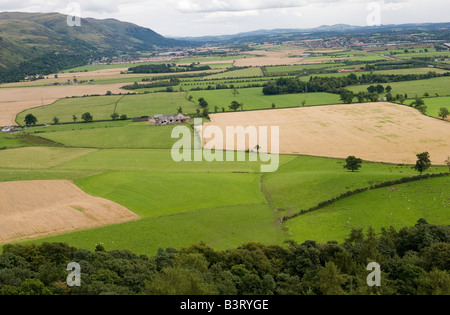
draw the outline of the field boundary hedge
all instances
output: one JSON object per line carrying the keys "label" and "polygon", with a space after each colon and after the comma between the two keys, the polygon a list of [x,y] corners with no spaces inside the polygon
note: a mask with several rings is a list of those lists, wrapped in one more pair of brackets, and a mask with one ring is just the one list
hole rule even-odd
{"label": "field boundary hedge", "polygon": [[398,180],[388,181],[373,185],[369,186],[370,187],[361,188],[341,194],[340,196],[332,198],[326,201],[319,203],[318,205],[308,209],[309,210],[301,210],[300,212],[290,216],[284,216],[281,220],[282,222],[286,222],[293,219],[298,217],[304,214],[319,210],[340,200],[359,194],[369,191],[406,183],[414,182],[422,180],[450,176],[450,173],[442,173],[438,174],[431,174],[421,175],[410,177],[405,177]]}

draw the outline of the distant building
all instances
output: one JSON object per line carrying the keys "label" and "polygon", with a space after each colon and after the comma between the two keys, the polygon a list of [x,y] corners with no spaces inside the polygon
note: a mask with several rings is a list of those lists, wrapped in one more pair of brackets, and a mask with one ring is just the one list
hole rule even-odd
{"label": "distant building", "polygon": [[339,69],[338,72],[341,73],[348,73],[357,72],[361,72],[365,70],[359,69]]}
{"label": "distant building", "polygon": [[145,116],[133,119],[133,122],[149,122],[156,126],[171,125],[181,124],[185,124],[187,120],[190,120],[191,118],[182,114],[177,114],[179,115],[157,115],[153,117]]}
{"label": "distant building", "polygon": [[149,121],[155,125],[159,126],[164,125],[171,125],[182,124],[186,123],[187,120],[190,120],[190,117],[182,114],[177,114],[179,115],[157,115],[150,119]]}
{"label": "distant building", "polygon": [[5,126],[2,130],[2,132],[10,132],[15,129],[13,128],[15,127],[8,126],[6,128]]}

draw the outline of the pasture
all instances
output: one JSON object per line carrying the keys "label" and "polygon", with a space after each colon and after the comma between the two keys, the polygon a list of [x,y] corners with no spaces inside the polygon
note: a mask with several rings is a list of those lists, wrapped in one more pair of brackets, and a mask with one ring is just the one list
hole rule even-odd
{"label": "pasture", "polygon": [[322,243],[332,239],[342,242],[349,234],[352,228],[362,228],[366,230],[372,226],[378,234],[382,227],[392,226],[398,228],[406,226],[413,226],[419,218],[425,218],[430,224],[449,225],[450,221],[449,211],[450,203],[449,197],[450,193],[449,177],[431,179],[369,191],[342,200],[316,211],[304,214],[287,222],[286,226],[294,239],[299,242],[312,239]]}
{"label": "pasture", "polygon": [[[425,93],[429,93],[429,95],[434,96],[436,93],[440,96],[450,96],[450,87],[448,83],[448,77],[441,77],[424,80],[420,80],[382,84],[386,87],[389,84],[392,88],[391,95],[402,94],[407,94],[410,99],[414,98],[416,96],[423,97]],[[371,85],[362,85],[358,86],[351,86],[347,88],[356,93],[363,91],[367,92],[367,88]]]}
{"label": "pasture", "polygon": [[83,113],[90,112],[95,120],[111,120],[111,115],[115,112],[121,115],[126,115],[130,118],[145,116],[153,116],[159,114],[176,114],[179,107],[182,107],[184,113],[190,113],[195,112],[195,105],[187,100],[184,93],[176,93],[154,93],[142,95],[124,95],[100,96],[62,99],[51,105],[27,110],[19,114],[17,118],[17,122],[22,122],[27,114],[33,114],[38,120],[38,124],[53,124],[53,117],[58,117],[61,123],[68,123],[73,122],[73,115],[77,115],[78,121],[82,121],[81,117]]}
{"label": "pasture", "polygon": [[189,94],[193,96],[193,101],[196,101],[202,97],[209,103],[211,113],[217,105],[220,112],[223,106],[226,111],[230,111],[229,107],[232,101],[237,101],[244,104],[244,111],[268,109],[272,109],[272,105],[274,102],[277,108],[283,108],[302,107],[302,102],[305,101],[305,106],[325,105],[330,104],[340,104],[339,95],[327,93],[291,94],[285,95],[265,96],[262,92],[262,88],[250,88],[246,89],[238,89],[239,95],[238,93],[235,97],[232,90],[198,91],[190,91]]}
{"label": "pasture", "polygon": [[447,108],[450,112],[450,97],[439,97],[435,98],[425,98],[424,100],[426,107],[427,105],[427,110],[426,114],[433,117],[438,117],[438,114],[441,108]]}

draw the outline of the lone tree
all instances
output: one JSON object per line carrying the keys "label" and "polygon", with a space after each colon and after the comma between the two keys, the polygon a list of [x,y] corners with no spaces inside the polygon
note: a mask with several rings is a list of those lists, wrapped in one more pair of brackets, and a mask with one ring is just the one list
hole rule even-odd
{"label": "lone tree", "polygon": [[359,158],[357,158],[354,156],[349,156],[346,160],[346,165],[344,165],[344,169],[347,169],[352,171],[353,172],[354,172],[361,168],[362,165],[361,165],[363,161]]}
{"label": "lone tree", "polygon": [[182,114],[183,112],[183,110],[181,106],[180,106],[177,111],[178,114]]}
{"label": "lone tree", "polygon": [[422,174],[423,172],[427,170],[431,167],[431,163],[430,156],[428,152],[423,152],[425,153],[418,154],[417,157],[418,158],[416,163],[415,170],[416,170]]}
{"label": "lone tree", "polygon": [[119,118],[119,114],[117,113],[113,113],[111,116],[112,120],[115,121]]}
{"label": "lone tree", "polygon": [[445,162],[449,169],[449,173],[450,171],[450,156]]}
{"label": "lone tree", "polygon": [[447,118],[449,115],[449,110],[446,108],[440,108],[440,110],[438,114],[438,116],[442,118],[443,120]]}
{"label": "lone tree", "polygon": [[204,98],[200,98],[199,100],[198,98],[199,106],[202,108],[207,108],[209,105]]}
{"label": "lone tree", "polygon": [[78,118],[75,114],[74,116],[73,114],[72,119],[74,122],[75,124],[76,122],[78,119]]}
{"label": "lone tree", "polygon": [[346,104],[350,104],[352,103],[355,96],[354,92],[347,90],[342,90],[340,94],[340,99]]}
{"label": "lone tree", "polygon": [[234,87],[232,91],[234,97],[237,97],[235,96],[240,94],[238,88]]}
{"label": "lone tree", "polygon": [[60,120],[59,119],[59,118],[55,116],[53,119],[54,124],[58,124]]}
{"label": "lone tree", "polygon": [[232,110],[236,111],[244,105],[242,104],[240,104],[240,103],[236,101],[232,101],[231,105],[228,107]]}
{"label": "lone tree", "polygon": [[35,115],[30,114],[26,115],[25,120],[24,119],[26,126],[36,125],[37,121],[38,121],[36,117],[34,116]]}
{"label": "lone tree", "polygon": [[92,115],[88,112],[84,113],[82,116],[82,120],[87,123],[90,122],[94,121],[93,120],[93,119]]}

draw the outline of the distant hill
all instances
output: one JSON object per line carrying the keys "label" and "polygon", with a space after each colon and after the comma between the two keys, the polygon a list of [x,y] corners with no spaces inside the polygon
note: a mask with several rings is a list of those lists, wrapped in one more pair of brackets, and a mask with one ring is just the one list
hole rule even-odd
{"label": "distant hill", "polygon": [[450,31],[450,23],[419,23],[415,24],[384,25],[378,26],[357,26],[344,24],[330,25],[325,25],[314,28],[300,29],[284,29],[258,30],[230,35],[209,36],[197,37],[176,37],[176,39],[193,41],[201,43],[238,43],[261,42],[277,42],[287,40],[294,40],[319,37],[323,36],[346,35],[361,35],[379,32],[392,32],[396,33],[403,32],[423,32],[439,30],[446,36]]}
{"label": "distant hill", "polygon": [[[164,47],[184,46],[186,42],[166,38],[150,29],[145,28],[129,23],[123,22],[113,19],[100,20],[89,18],[81,20],[81,27],[71,27],[67,25],[67,16],[59,13],[30,13],[4,12],[0,15],[0,72],[5,73],[27,71],[30,65],[35,64],[39,66],[36,60],[47,56],[50,61],[56,58],[49,58],[57,54],[60,65],[55,65],[56,69],[63,66],[81,65],[85,63],[89,57],[127,52],[146,51],[152,50],[155,46]],[[13,77],[9,80],[4,78],[3,82],[14,80]],[[24,74],[35,74],[31,72]],[[30,69],[30,71],[39,69]]]}

